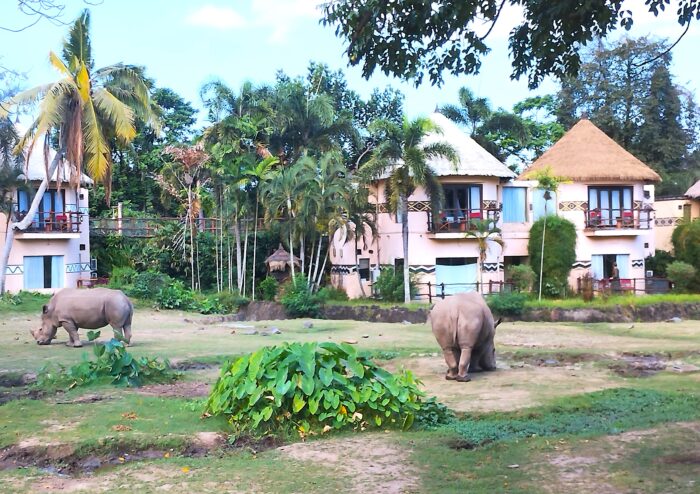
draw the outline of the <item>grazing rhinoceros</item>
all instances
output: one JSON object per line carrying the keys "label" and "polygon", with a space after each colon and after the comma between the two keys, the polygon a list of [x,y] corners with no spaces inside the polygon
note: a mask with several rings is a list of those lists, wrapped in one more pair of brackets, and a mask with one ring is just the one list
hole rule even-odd
{"label": "grazing rhinoceros", "polygon": [[481,295],[475,292],[457,294],[437,302],[429,314],[432,330],[443,352],[448,368],[446,379],[464,382],[470,381],[467,371],[486,370],[492,370],[496,369],[494,339],[496,326],[500,323],[500,319],[494,323],[493,315]]}
{"label": "grazing rhinoceros", "polygon": [[63,326],[69,334],[68,346],[78,347],[82,346],[78,333],[78,328],[93,329],[100,328],[109,324],[113,329],[115,334],[129,344],[131,337],[131,324],[133,312],[133,306],[131,302],[122,291],[104,288],[84,289],[66,288],[53,295],[48,304],[43,306],[42,327],[37,330],[31,330],[31,334],[40,345],[48,345],[55,338],[58,327]]}

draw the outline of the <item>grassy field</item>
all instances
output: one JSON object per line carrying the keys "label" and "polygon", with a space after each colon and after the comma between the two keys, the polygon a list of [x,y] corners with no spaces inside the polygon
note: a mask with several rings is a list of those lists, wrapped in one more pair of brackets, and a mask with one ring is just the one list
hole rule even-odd
{"label": "grassy field", "polygon": [[[700,322],[574,325],[545,323],[503,323],[497,332],[498,370],[473,375],[473,381],[465,384],[444,381],[444,363],[428,325],[312,320],[310,329],[303,320],[211,324],[208,318],[194,314],[138,308],[134,318],[132,354],[164,357],[183,369],[181,382],[135,389],[98,385],[56,394],[34,394],[29,388],[0,388],[8,401],[0,406],[0,479],[3,492],[243,492],[686,492],[698,492],[700,458],[700,362]],[[291,440],[228,446],[225,420],[199,418],[209,386],[217,379],[219,363],[260,347],[287,341],[339,341],[350,340],[389,370],[410,369],[423,381],[426,394],[436,397],[457,413],[457,420],[430,430],[352,433],[310,438],[305,443]],[[0,383],[7,385],[49,363],[73,364],[92,348],[66,348],[67,335],[62,328],[51,346],[36,346],[28,330],[38,326],[41,300],[31,300],[2,308],[0,327]],[[261,335],[277,327],[282,334]]]}

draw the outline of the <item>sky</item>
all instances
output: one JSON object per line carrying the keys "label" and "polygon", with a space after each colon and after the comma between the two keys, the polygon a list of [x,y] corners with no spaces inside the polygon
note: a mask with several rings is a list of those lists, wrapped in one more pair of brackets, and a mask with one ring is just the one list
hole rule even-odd
{"label": "sky", "polygon": [[[201,110],[200,88],[208,81],[220,79],[235,89],[247,80],[257,83],[271,83],[279,69],[291,76],[304,75],[310,61],[322,62],[334,70],[343,69],[350,87],[366,98],[374,88],[394,87],[404,92],[406,113],[411,117],[428,114],[441,104],[456,103],[458,88],[467,86],[478,96],[487,97],[495,108],[507,108],[527,97],[556,91],[558,85],[552,80],[545,81],[536,91],[528,91],[526,79],[511,81],[507,44],[508,32],[521,16],[515,8],[505,9],[488,42],[493,51],[484,58],[480,75],[455,77],[446,74],[443,87],[430,86],[429,80],[416,89],[413,84],[379,74],[363,80],[359,67],[348,67],[343,41],[335,36],[333,28],[319,25],[318,0],[88,0],[62,0],[67,5],[61,19],[70,23],[86,5],[91,9],[93,52],[97,68],[119,62],[146,66],[148,77],[154,78],[158,86],[172,89]],[[26,74],[25,86],[30,87],[55,80],[57,74],[48,64],[48,50],[59,51],[68,27],[43,20],[33,26],[17,33],[0,30],[0,64]],[[672,71],[677,81],[700,97],[700,65],[697,61],[697,48],[700,44],[700,23],[696,24],[674,50]],[[651,35],[675,38],[683,31],[672,19],[676,9],[672,5],[664,21],[643,12],[643,0],[627,0],[635,16],[634,36]],[[19,12],[16,0],[0,0],[0,27],[15,28],[26,25],[33,20]],[[205,112],[200,112],[200,123],[204,124]]]}

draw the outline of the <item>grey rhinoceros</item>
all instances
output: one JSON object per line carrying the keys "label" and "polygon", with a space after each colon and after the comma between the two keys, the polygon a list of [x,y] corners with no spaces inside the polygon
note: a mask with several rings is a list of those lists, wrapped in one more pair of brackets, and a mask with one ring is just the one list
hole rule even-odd
{"label": "grey rhinoceros", "polygon": [[63,326],[69,334],[68,346],[77,347],[82,346],[78,333],[78,328],[95,329],[111,324],[116,337],[122,338],[128,345],[131,339],[131,325],[133,313],[133,306],[131,302],[122,291],[104,288],[84,289],[65,288],[53,295],[48,304],[43,306],[42,321],[42,327],[37,330],[30,331],[39,345],[48,345],[55,338],[58,327]]}
{"label": "grey rhinoceros", "polygon": [[438,301],[430,312],[429,317],[434,335],[443,352],[448,368],[445,379],[463,382],[469,382],[468,370],[492,370],[496,368],[494,339],[496,326],[500,323],[500,319],[495,322],[491,311],[481,295],[475,292],[468,292],[456,294],[448,298]]}

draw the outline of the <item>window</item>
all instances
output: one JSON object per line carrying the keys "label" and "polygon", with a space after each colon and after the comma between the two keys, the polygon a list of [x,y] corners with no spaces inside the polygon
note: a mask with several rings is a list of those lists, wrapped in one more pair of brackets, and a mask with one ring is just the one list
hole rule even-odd
{"label": "window", "polygon": [[503,187],[503,223],[522,223],[526,222],[526,188],[522,187]]}
{"label": "window", "polygon": [[444,216],[448,222],[452,222],[467,219],[482,219],[482,186],[479,184],[466,184],[462,185],[444,185],[445,203]]}
{"label": "window", "polygon": [[24,289],[60,288],[64,287],[63,271],[64,273],[63,256],[24,256]]}
{"label": "window", "polygon": [[588,187],[588,204],[589,212],[595,212],[596,222],[603,226],[614,226],[619,218],[632,217],[633,200],[632,187],[600,186]]}
{"label": "window", "polygon": [[366,281],[370,279],[370,262],[369,258],[359,258],[359,273],[361,280]]}
{"label": "window", "polygon": [[546,215],[556,215],[556,193],[538,188],[533,189],[533,214],[534,222]]}
{"label": "window", "polygon": [[613,278],[614,271],[614,267],[617,267],[618,271],[618,278],[624,279],[629,278],[629,254],[604,254],[602,255],[591,255],[592,265],[592,272],[594,279],[599,280]]}
{"label": "window", "polygon": [[[58,190],[46,190],[42,200],[39,204],[39,208],[33,219],[34,228],[47,226],[54,221],[55,214],[61,214],[75,209],[73,204],[67,205],[65,200],[66,198],[66,189],[62,189],[59,194]],[[28,210],[31,204],[29,195],[26,191],[18,190],[17,209],[22,218]]]}
{"label": "window", "polygon": [[435,295],[440,296],[463,292],[476,290],[478,277],[477,258],[436,258],[435,264],[436,288]]}

